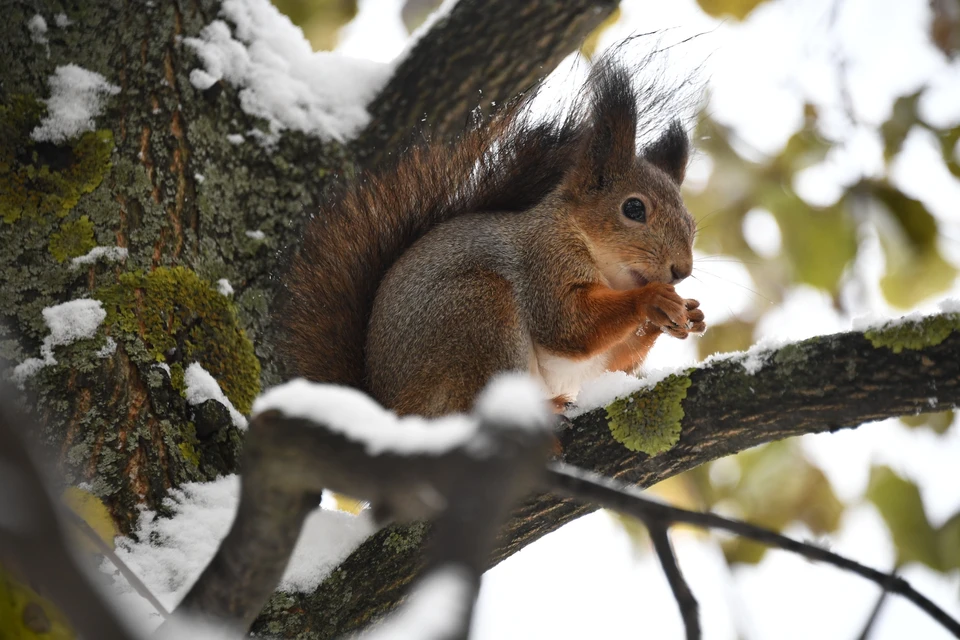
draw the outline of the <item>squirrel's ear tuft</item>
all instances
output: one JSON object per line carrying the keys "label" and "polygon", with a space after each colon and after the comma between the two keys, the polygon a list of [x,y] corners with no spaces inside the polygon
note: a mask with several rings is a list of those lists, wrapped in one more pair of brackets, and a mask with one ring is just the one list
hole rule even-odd
{"label": "squirrel's ear tuft", "polygon": [[596,64],[588,81],[588,87],[591,92],[589,128],[586,138],[584,151],[577,168],[578,187],[589,191],[605,189],[615,177],[624,173],[634,164],[636,156],[637,97],[626,67],[611,60],[605,60]]}
{"label": "squirrel's ear tuft", "polygon": [[680,121],[674,120],[660,138],[646,148],[643,153],[644,158],[668,174],[678,186],[682,183],[684,179],[690,151],[689,139]]}

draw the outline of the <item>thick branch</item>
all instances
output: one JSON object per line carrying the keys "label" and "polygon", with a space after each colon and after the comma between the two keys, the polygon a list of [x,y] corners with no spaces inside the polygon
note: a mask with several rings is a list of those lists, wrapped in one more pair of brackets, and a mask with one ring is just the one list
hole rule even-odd
{"label": "thick branch", "polygon": [[[783,347],[770,354],[764,367],[751,376],[738,361],[720,361],[694,369],[688,374],[690,385],[682,402],[681,439],[671,450],[653,457],[629,451],[612,438],[603,408],[580,417],[560,435],[564,461],[644,488],[704,463],[767,442],[804,434],[839,430],[890,417],[936,411],[960,405],[960,332],[954,330],[938,344],[896,353],[888,347],[875,347],[859,331],[820,337]],[[306,628],[330,630],[329,638],[363,623],[372,612],[392,607],[419,566],[419,538],[417,532],[392,529],[374,536],[341,565],[341,569],[313,594],[285,594],[283,611],[285,633],[291,636]],[[502,533],[500,547],[491,560],[494,564],[592,508],[546,495],[530,500],[516,512]],[[399,537],[412,543],[391,547],[386,540]],[[256,628],[278,618],[273,613],[259,619]],[[654,398],[658,389],[641,393]]]}
{"label": "thick branch", "polygon": [[398,67],[390,82],[368,107],[373,119],[355,145],[368,167],[376,164],[389,153],[399,149],[426,125],[433,135],[448,136],[460,133],[476,108],[486,109],[511,99],[547,74],[617,7],[618,0],[541,0],[519,3],[508,0],[460,0],[416,45]]}

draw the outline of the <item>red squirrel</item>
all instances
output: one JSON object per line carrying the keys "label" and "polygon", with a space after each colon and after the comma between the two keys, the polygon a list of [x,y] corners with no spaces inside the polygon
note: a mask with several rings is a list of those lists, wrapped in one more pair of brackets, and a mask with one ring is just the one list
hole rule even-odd
{"label": "red squirrel", "polygon": [[636,371],[661,332],[679,338],[706,330],[699,302],[679,296],[673,286],[691,274],[695,224],[679,194],[689,154],[689,140],[680,122],[672,121],[655,141],[638,151],[636,140],[644,101],[623,64],[609,57],[595,63],[577,105],[552,120],[536,120],[530,115],[528,95],[451,142],[422,143],[401,153],[392,167],[361,178],[324,206],[307,226],[288,281],[290,297],[281,318],[286,330],[286,352],[299,374],[314,381],[343,384],[362,389],[399,414],[434,416],[469,410],[480,390],[499,371],[527,371],[542,382],[558,410],[574,397],[581,382],[606,370]]}

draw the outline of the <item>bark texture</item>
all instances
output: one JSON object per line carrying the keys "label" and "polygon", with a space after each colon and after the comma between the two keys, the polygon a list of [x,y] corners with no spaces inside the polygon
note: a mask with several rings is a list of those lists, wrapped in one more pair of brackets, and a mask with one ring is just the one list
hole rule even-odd
{"label": "bark texture", "polygon": [[425,130],[434,136],[452,136],[461,131],[477,113],[484,113],[513,98],[550,72],[564,57],[577,48],[587,35],[616,9],[620,0],[537,0],[522,2],[459,0],[450,13],[437,21],[427,36],[417,42],[395,74],[369,107],[372,121],[353,146],[366,166],[372,166],[403,147],[414,136]]}
{"label": "bark texture", "polygon": [[[0,92],[0,149],[4,154],[0,176],[0,355],[4,369],[37,354],[47,330],[40,315],[43,308],[81,297],[101,299],[109,315],[94,339],[55,349],[57,364],[45,367],[25,383],[35,400],[44,436],[67,484],[88,483],[110,508],[121,530],[130,531],[140,503],[155,509],[169,488],[186,481],[210,479],[235,468],[242,436],[213,403],[191,408],[182,398],[184,368],[195,361],[220,379],[226,395],[244,412],[261,386],[279,381],[283,364],[272,360],[270,310],[277,292],[278,250],[295,243],[305,213],[320,197],[327,178],[346,169],[349,158],[341,147],[304,136],[284,136],[272,154],[250,140],[235,146],[226,137],[260,126],[241,111],[236,90],[222,82],[203,93],[191,86],[187,75],[198,63],[180,38],[194,35],[218,13],[214,1],[137,3],[104,0],[79,3],[7,3],[0,35]],[[49,78],[57,67],[71,63],[98,73],[120,88],[96,122],[100,128],[62,145],[32,142],[30,133],[45,113]],[[72,267],[69,261],[96,246],[127,248],[127,260]],[[27,24],[37,14],[48,23],[45,44],[32,37]],[[219,294],[214,284],[225,277],[236,292],[230,297]],[[110,338],[120,346],[113,353],[97,356]],[[56,27],[55,16],[63,11],[70,23]]]}

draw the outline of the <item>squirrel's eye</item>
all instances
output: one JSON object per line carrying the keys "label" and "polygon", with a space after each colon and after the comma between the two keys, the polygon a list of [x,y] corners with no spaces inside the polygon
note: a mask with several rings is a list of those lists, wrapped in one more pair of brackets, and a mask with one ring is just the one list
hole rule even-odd
{"label": "squirrel's eye", "polygon": [[639,222],[646,222],[646,207],[642,200],[638,198],[629,198],[624,201],[621,207],[623,215],[629,219]]}

